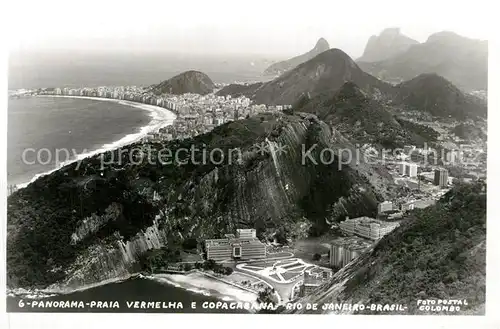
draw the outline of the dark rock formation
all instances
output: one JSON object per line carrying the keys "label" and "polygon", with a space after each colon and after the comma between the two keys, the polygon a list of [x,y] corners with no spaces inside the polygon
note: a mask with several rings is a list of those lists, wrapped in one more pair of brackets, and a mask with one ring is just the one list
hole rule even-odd
{"label": "dark rock formation", "polygon": [[328,42],[324,38],[320,38],[313,49],[306,53],[292,58],[287,60],[276,63],[273,64],[264,71],[264,75],[279,75],[289,70],[294,68],[303,63],[313,58],[321,53],[330,49]]}
{"label": "dark rock formation", "polygon": [[[338,49],[330,49],[269,82],[258,84],[249,85],[238,89],[236,94],[242,94],[252,99],[254,102],[264,104],[293,104],[303,95],[308,94],[313,97],[321,93],[332,93],[338,90],[343,86],[345,82],[353,82],[363,90],[369,92],[381,91],[388,92],[393,87],[362,71],[352,59],[342,51]],[[228,89],[224,88],[218,93],[223,94],[228,93]],[[236,87],[230,87],[235,91]]]}
{"label": "dark rock formation", "polygon": [[152,91],[156,94],[162,94],[166,93],[171,94],[179,94],[192,93],[204,95],[213,92],[215,86],[212,80],[205,74],[201,72],[197,71],[187,71],[180,74],[162,82],[156,85],[152,85]]}
{"label": "dark rock formation", "polygon": [[[307,221],[318,234],[326,229],[326,218],[333,219],[349,216],[375,215],[377,202],[386,197],[386,188],[393,182],[379,171],[375,172],[369,164],[355,164],[344,159],[345,154],[334,154],[339,148],[354,147],[339,133],[310,114],[276,115],[268,114],[226,124],[215,128],[212,132],[187,140],[178,140],[162,143],[137,143],[72,164],[41,178],[8,198],[7,273],[9,287],[42,287],[75,288],[128,275],[137,270],[142,256],[148,249],[166,247],[173,251],[178,250],[185,240],[194,238],[201,242],[207,238],[216,238],[237,228],[256,228],[258,233]],[[332,150],[322,162],[320,153],[325,148]],[[304,156],[311,147],[310,157]],[[177,158],[172,156],[182,149]]]}
{"label": "dark rock formation", "polygon": [[389,28],[384,30],[383,30],[379,36],[371,36],[365,48],[363,55],[356,61],[361,62],[375,62],[382,61],[403,53],[409,49],[411,45],[419,44],[419,42],[400,33],[400,28]]}

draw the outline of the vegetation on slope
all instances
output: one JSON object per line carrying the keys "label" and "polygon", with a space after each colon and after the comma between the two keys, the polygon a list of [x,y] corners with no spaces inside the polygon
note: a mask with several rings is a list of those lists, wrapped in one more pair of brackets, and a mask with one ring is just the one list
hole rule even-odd
{"label": "vegetation on slope", "polygon": [[[405,304],[409,309],[405,314],[418,312],[416,299],[467,299],[469,307],[462,307],[463,312],[474,312],[481,309],[485,301],[486,208],[486,185],[482,183],[458,185],[446,194],[433,206],[412,212],[410,218],[398,228],[383,238],[372,251],[361,256],[347,267],[335,274],[332,282],[312,295],[308,301],[324,303],[349,301],[356,302],[388,304]],[[341,290],[337,284],[347,279]]]}
{"label": "vegetation on slope", "polygon": [[396,148],[408,145],[421,145],[435,141],[438,135],[433,129],[397,118],[384,107],[384,105],[372,98],[352,83],[348,82],[333,96],[322,95],[309,99],[305,96],[301,97],[294,107],[294,111],[301,111],[315,113],[324,121],[332,126],[353,142],[374,144],[387,148]]}
{"label": "vegetation on slope", "polygon": [[[219,126],[209,133],[190,139],[156,143],[137,143],[72,164],[44,177],[11,195],[8,200],[7,272],[8,284],[12,287],[45,287],[65,278],[67,267],[94,245],[113,246],[117,240],[128,241],[154,222],[155,218],[159,214],[159,229],[164,229],[168,235],[168,252],[176,252],[176,247],[185,244],[186,239],[216,238],[239,227],[254,227],[260,236],[266,229],[290,226],[308,217],[319,231],[324,225],[324,210],[343,197],[350,197],[347,207],[374,211],[380,196],[375,193],[370,183],[357,171],[347,166],[338,171],[336,163],[305,167],[300,164],[300,147],[298,143],[308,134],[308,144],[328,140],[324,124],[313,118],[305,119],[299,116],[273,115],[267,114]],[[228,158],[218,160],[220,152],[214,153],[214,161],[203,161],[204,153],[198,150],[191,159],[191,152],[181,152],[174,163],[160,163],[174,158],[165,158],[165,151],[190,150],[192,146],[208,152],[217,148],[227,155],[234,149],[240,149],[245,158],[239,163],[228,163]],[[267,139],[289,143],[288,153],[280,158],[281,176],[276,173],[276,165],[270,154],[256,151],[253,146],[265,143]],[[101,222],[93,231],[81,235],[76,243],[72,237],[84,220],[92,217]],[[149,156],[141,161],[140,151]],[[284,187],[286,183],[291,187],[287,191]],[[275,202],[268,202],[271,196]]]}
{"label": "vegetation on slope", "polygon": [[474,124],[468,123],[461,123],[453,128],[452,132],[457,136],[463,139],[468,140],[478,140],[476,139],[486,140],[487,136],[485,132],[480,128],[475,126]]}
{"label": "vegetation on slope", "polygon": [[415,78],[405,82],[397,86],[397,90],[396,102],[404,106],[408,109],[429,113],[434,116],[444,118],[451,117],[460,120],[468,118],[486,117],[487,113],[487,107],[478,99],[474,96],[465,94],[450,82],[437,74],[421,74]]}
{"label": "vegetation on slope", "polygon": [[152,92],[159,95],[160,94],[168,93],[169,94],[177,94],[194,93],[204,95],[210,93],[214,90],[215,86],[212,80],[205,74],[201,72],[197,71],[187,71],[180,74],[162,82],[156,85],[152,85]]}

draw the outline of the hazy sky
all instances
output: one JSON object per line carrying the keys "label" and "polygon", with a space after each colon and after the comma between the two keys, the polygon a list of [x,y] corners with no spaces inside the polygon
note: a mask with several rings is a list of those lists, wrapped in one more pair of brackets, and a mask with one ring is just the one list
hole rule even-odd
{"label": "hazy sky", "polygon": [[172,0],[152,1],[148,0],[120,1],[87,0],[77,1],[57,0],[9,1],[9,44],[11,49],[28,48],[54,48],[129,49],[160,50],[180,53],[246,53],[268,55],[293,55],[309,50],[320,36],[326,38],[331,47],[340,48],[355,58],[360,56],[370,35],[377,34],[386,27],[400,27],[403,33],[420,41],[425,41],[430,34],[445,30],[450,30],[471,38],[488,39],[488,14],[487,1],[477,0],[471,2],[426,0],[406,1],[379,0],[375,1],[319,1],[313,0],[297,1],[249,0],[244,1],[198,0]]}

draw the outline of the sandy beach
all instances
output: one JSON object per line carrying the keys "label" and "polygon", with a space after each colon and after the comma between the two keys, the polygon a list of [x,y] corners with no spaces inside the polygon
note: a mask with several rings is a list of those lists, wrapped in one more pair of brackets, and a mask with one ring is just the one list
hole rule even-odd
{"label": "sandy beach", "polygon": [[140,127],[139,132],[133,132],[116,141],[101,146],[95,150],[87,153],[78,155],[78,157],[65,162],[58,167],[44,173],[36,175],[28,182],[16,185],[19,188],[23,188],[36,180],[40,177],[44,176],[56,171],[62,167],[69,164],[104,152],[113,150],[135,142],[145,137],[148,133],[157,131],[161,128],[172,124],[176,117],[174,113],[162,107],[125,100],[104,98],[95,97],[79,96],[53,95],[39,95],[35,97],[71,98],[110,102],[111,102],[140,109],[148,112],[151,120],[146,126]]}
{"label": "sandy beach", "polygon": [[186,275],[178,274],[156,274],[146,277],[146,278],[157,281],[157,282],[169,284],[182,289],[207,296],[213,296],[225,301],[255,302],[258,296],[257,294],[237,287],[218,280],[207,276],[199,272],[194,272]]}
{"label": "sandy beach", "polygon": [[137,277],[140,277],[140,273],[133,273],[126,275],[105,280],[91,284],[84,285],[77,288],[70,288],[62,284],[55,284],[43,289],[38,289],[30,290],[21,288],[15,289],[7,289],[7,296],[14,297],[21,297],[29,299],[34,299],[45,298],[54,296],[59,295],[65,295],[98,287],[113,283],[117,283]]}

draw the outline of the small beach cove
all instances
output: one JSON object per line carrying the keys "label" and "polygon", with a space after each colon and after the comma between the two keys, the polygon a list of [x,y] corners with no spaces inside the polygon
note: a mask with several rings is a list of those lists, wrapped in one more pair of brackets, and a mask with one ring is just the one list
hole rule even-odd
{"label": "small beach cove", "polygon": [[[112,282],[104,282],[100,285],[96,285],[83,290],[79,290],[62,294],[47,295],[43,298],[35,298],[28,296],[15,296],[11,294],[7,297],[7,308],[9,312],[96,312],[179,313],[254,313],[254,310],[237,309],[236,305],[256,303],[257,294],[234,286],[200,272],[194,271],[188,274],[157,274],[146,276],[139,274],[122,281]],[[227,305],[234,305],[233,309],[219,309],[214,306],[218,303],[223,303]],[[74,303],[73,307],[60,307],[54,306],[69,301]],[[97,301],[106,302],[107,307],[96,308]],[[80,309],[76,306],[78,302],[83,302],[84,308]],[[33,306],[34,301],[36,306],[26,307],[27,303]],[[93,301],[95,307],[90,306]]]}

